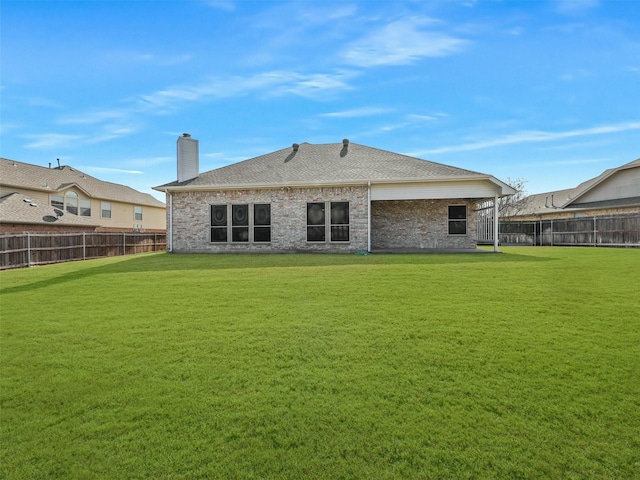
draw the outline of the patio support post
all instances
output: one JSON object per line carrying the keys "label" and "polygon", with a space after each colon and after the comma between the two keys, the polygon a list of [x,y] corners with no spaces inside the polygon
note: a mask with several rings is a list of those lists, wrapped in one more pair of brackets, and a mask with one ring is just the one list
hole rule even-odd
{"label": "patio support post", "polygon": [[499,233],[499,224],[498,201],[498,195],[496,194],[494,198],[494,252],[498,252],[499,238],[498,239]]}

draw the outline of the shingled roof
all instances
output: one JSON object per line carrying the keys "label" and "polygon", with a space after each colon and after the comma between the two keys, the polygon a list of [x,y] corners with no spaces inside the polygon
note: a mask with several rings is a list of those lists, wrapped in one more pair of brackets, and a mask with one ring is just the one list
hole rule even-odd
{"label": "shingled roof", "polygon": [[618,172],[628,169],[640,167],[640,158],[619,167],[608,169],[596,177],[592,178],[581,183],[575,188],[566,189],[530,195],[525,198],[516,210],[508,212],[507,216],[517,216],[549,214],[557,210],[570,211],[591,208],[608,208],[632,206],[640,205],[640,196],[636,196],[582,203],[579,199],[587,193]]}
{"label": "shingled roof", "polygon": [[100,180],[69,166],[65,166],[54,168],[48,168],[7,159],[0,157],[0,181],[2,185],[6,186],[53,193],[72,187],[79,189],[92,198],[113,201],[135,204],[144,206],[165,207],[164,203],[156,199],[152,195],[143,193],[126,186]]}
{"label": "shingled roof", "polygon": [[63,211],[59,210],[48,204],[37,203],[25,195],[20,193],[13,193],[0,197],[0,223],[6,222],[10,223],[31,224],[38,224],[49,223],[58,227],[62,226],[87,227],[96,227],[98,226],[91,218],[68,214],[66,216]]}
{"label": "shingled roof", "polygon": [[341,143],[325,144],[316,144],[304,143],[203,173],[193,179],[182,182],[173,182],[153,188],[161,191],[173,187],[180,188],[192,187],[196,188],[215,187],[225,188],[236,187],[254,187],[355,184],[365,184],[369,181],[376,182],[434,181],[438,180],[491,178],[490,175],[437,163],[345,141]]}

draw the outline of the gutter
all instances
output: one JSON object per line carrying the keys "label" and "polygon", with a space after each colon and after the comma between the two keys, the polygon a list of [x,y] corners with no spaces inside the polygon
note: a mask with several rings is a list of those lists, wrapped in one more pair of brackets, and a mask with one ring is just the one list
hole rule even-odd
{"label": "gutter", "polygon": [[355,180],[312,182],[306,182],[302,181],[296,182],[272,183],[268,184],[230,184],[224,185],[220,184],[198,185],[163,186],[157,188],[161,188],[166,192],[212,191],[219,190],[274,189],[285,187],[299,188],[318,187],[351,186],[370,186],[374,184],[401,184],[424,183],[452,182],[482,180],[490,182],[503,188],[502,189],[501,195],[507,195],[515,192],[512,188],[490,175],[474,175],[472,176],[446,177],[420,178],[406,178],[371,180]]}
{"label": "gutter", "polygon": [[173,196],[171,192],[165,189],[165,194],[168,195],[169,213],[168,237],[167,239],[168,243],[167,248],[168,253],[173,253],[173,207],[172,203]]}

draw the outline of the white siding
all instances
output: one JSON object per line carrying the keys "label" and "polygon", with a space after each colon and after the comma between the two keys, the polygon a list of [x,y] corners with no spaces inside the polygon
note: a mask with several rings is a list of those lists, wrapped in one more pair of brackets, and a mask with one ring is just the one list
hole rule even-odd
{"label": "white siding", "polygon": [[371,185],[371,200],[408,200],[431,199],[474,198],[483,198],[494,197],[499,187],[489,181],[477,180],[471,180],[467,181],[417,183],[377,184]]}
{"label": "white siding", "polygon": [[582,203],[617,199],[635,197],[640,196],[640,167],[620,170],[585,194],[577,199],[575,203]]}

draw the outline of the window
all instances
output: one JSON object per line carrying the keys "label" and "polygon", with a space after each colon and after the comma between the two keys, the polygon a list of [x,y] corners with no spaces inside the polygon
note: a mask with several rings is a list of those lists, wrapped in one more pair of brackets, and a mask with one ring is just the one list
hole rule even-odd
{"label": "window", "polygon": [[330,242],[348,242],[350,238],[349,235],[349,202],[315,202],[307,204],[307,242],[322,242],[326,241],[327,223],[327,215],[325,214],[327,205],[330,207]]}
{"label": "window", "polygon": [[78,215],[78,194],[73,191],[67,191],[65,194],[66,211],[72,214]]}
{"label": "window", "polygon": [[112,213],[111,204],[110,202],[103,202],[105,201],[101,202],[101,217],[104,218],[111,218]]}
{"label": "window", "polygon": [[90,217],[91,215],[91,201],[89,200],[85,200],[81,199],[80,202],[80,216],[86,216]]}
{"label": "window", "polygon": [[211,205],[211,242],[227,242],[227,205]]}
{"label": "window", "polygon": [[75,215],[86,216],[91,216],[91,199],[80,199],[77,193],[73,190],[69,190],[63,195],[50,195],[50,203],[52,207]]}
{"label": "window", "polygon": [[331,242],[349,241],[349,202],[331,202]]}
{"label": "window", "polygon": [[266,243],[271,242],[271,208],[270,204],[255,204],[252,206],[248,204],[240,204],[234,205],[221,204],[217,205],[211,205],[211,214],[210,241],[213,243],[225,243],[229,241],[236,243],[247,243],[251,241],[258,243]]}
{"label": "window", "polygon": [[448,231],[449,235],[466,235],[467,231],[467,219],[466,206],[462,205],[463,206],[448,206]]}
{"label": "window", "polygon": [[325,203],[307,203],[307,242],[321,242],[325,241]]}
{"label": "window", "polygon": [[232,242],[249,242],[249,205],[232,205]]}
{"label": "window", "polygon": [[271,221],[270,204],[254,204],[254,242],[271,242]]}
{"label": "window", "polygon": [[134,220],[138,221],[142,221],[143,217],[143,213],[142,210],[143,210],[142,206],[134,206]]}

